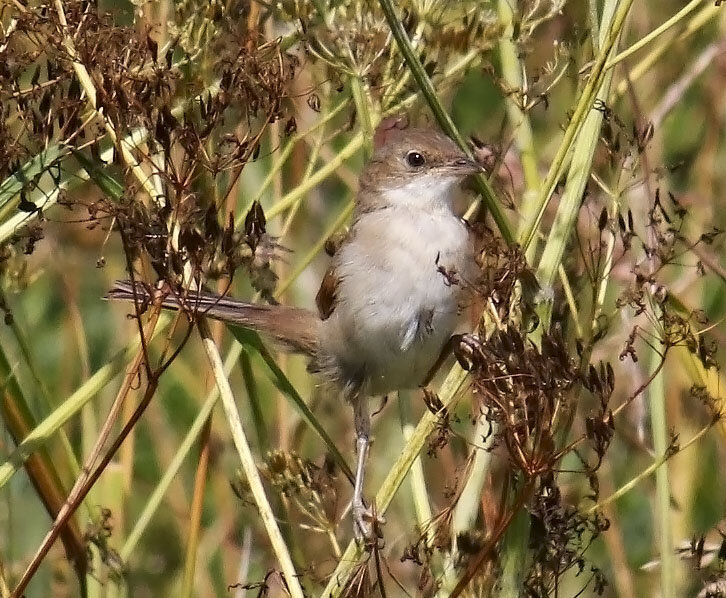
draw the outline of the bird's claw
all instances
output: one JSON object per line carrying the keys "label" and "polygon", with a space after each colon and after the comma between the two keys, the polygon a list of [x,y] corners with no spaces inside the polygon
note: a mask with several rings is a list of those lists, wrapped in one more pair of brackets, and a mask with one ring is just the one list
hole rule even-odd
{"label": "bird's claw", "polygon": [[353,530],[357,542],[367,548],[374,546],[379,549],[383,548],[383,540],[382,527],[386,522],[385,518],[381,515],[375,512],[374,508],[368,508],[362,503],[353,505],[352,513],[353,515]]}
{"label": "bird's claw", "polygon": [[454,353],[457,360],[463,369],[470,371],[477,360],[478,355],[481,353],[481,340],[478,335],[466,333],[458,335],[454,348]]}

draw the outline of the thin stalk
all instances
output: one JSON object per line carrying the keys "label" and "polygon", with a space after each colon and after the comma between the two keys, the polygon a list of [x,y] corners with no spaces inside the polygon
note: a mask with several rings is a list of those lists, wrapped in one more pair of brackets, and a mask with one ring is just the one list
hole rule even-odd
{"label": "thin stalk", "polygon": [[595,511],[603,509],[606,506],[618,500],[630,492],[639,484],[650,476],[658,471],[667,461],[675,455],[685,450],[704,436],[712,427],[714,421],[706,425],[685,443],[679,445],[677,450],[671,450],[670,445],[666,451],[649,466],[642,471],[636,476],[619,488],[615,492],[584,511],[585,515],[592,515]]}
{"label": "thin stalk", "polygon": [[576,300],[570,283],[564,268],[561,263],[558,268],[558,273],[568,305],[572,319],[575,328],[575,332],[578,338],[583,338],[583,330],[580,321]]}
{"label": "thin stalk", "polygon": [[[403,72],[395,80],[391,74],[395,62],[394,59],[395,54],[393,50],[398,46],[392,46],[383,81],[391,81],[392,85],[389,91],[382,99],[382,102],[385,106],[387,98],[395,98],[408,83],[411,73],[410,69],[403,69]],[[414,49],[418,48],[423,38],[423,34],[427,23],[427,17],[430,10],[431,6],[422,6],[419,11],[418,22],[410,43]]]}
{"label": "thin stalk", "polygon": [[[350,140],[336,155],[335,159],[329,162],[314,174],[288,193],[277,203],[264,212],[268,219],[277,216],[288,209],[292,205],[302,198],[311,190],[333,173],[349,158],[353,155],[363,146],[364,138],[362,132],[358,132]],[[478,56],[478,52],[470,51],[455,62],[442,74],[442,81],[445,81],[463,69]],[[409,107],[418,98],[418,93],[413,93],[396,104],[385,110],[381,116],[394,114]],[[238,218],[236,224],[241,225],[244,219],[244,214]],[[4,230],[0,226],[0,233]],[[0,235],[0,241],[4,238]]]}
{"label": "thin stalk", "polygon": [[[612,270],[614,253],[616,241],[615,220],[620,209],[621,190],[618,185],[622,172],[622,167],[618,167],[617,173],[613,176],[614,182],[612,188],[608,188],[604,191],[611,197],[607,208],[609,220],[612,224],[607,229],[607,238],[605,250],[605,257],[602,261],[602,265],[597,273],[596,289],[588,339],[591,339],[595,333],[598,325],[598,321],[601,314],[610,280],[610,274]],[[579,338],[583,338],[581,334]]]}
{"label": "thin stalk", "polygon": [[[139,517],[119,553],[122,563],[128,563],[142,535],[146,530],[165,495],[179,471],[190,451],[196,442],[206,421],[209,417],[219,397],[219,389],[215,386],[206,399],[174,456],[159,482],[147,501]],[[236,362],[242,353],[242,346],[235,342],[224,362],[224,370],[227,375],[231,372]]]}
{"label": "thin stalk", "polygon": [[[436,529],[432,525],[433,516],[421,456],[417,455],[412,465],[409,478],[412,499],[416,520],[420,533],[424,534],[426,546],[433,550]],[[407,391],[399,391],[397,400],[399,412],[399,417],[404,441],[408,443],[414,432],[414,424],[411,418],[411,394]],[[449,588],[455,586],[455,580],[452,575],[453,569],[448,560],[444,561],[434,553],[432,565],[432,572],[437,579],[443,572],[444,588]],[[439,596],[445,595],[445,590],[443,595],[440,591]]]}
{"label": "thin stalk", "polygon": [[[426,545],[431,546],[434,531],[429,525],[432,519],[432,511],[429,499],[423,466],[420,455],[417,455],[413,462],[410,473],[410,487],[416,520],[420,531],[426,535]],[[413,435],[414,425],[411,419],[411,398],[409,392],[399,391],[398,398],[399,419],[404,439],[407,443]]]}
{"label": "thin stalk", "polygon": [[[56,406],[46,386],[42,380],[30,347],[25,336],[18,323],[17,318],[12,318],[9,325],[15,339],[33,380],[42,398],[48,413],[52,412]],[[58,432],[60,444],[65,454],[70,471],[72,476],[77,476],[80,469],[79,464],[67,434],[64,429],[60,428]],[[0,297],[5,301],[4,293],[0,290]]]}
{"label": "thin stalk", "polygon": [[[694,15],[688,22],[683,29],[680,34],[668,40],[663,40],[655,47],[640,61],[629,71],[629,79],[631,83],[635,82],[648,72],[653,65],[670,49],[675,45],[681,43],[687,39],[712,19],[722,13],[722,8],[717,4],[713,3],[709,3]],[[628,79],[626,78],[617,85],[614,94],[615,100],[619,99],[627,92],[628,86]]]}
{"label": "thin stalk", "polygon": [[484,416],[480,416],[473,435],[474,444],[478,444],[481,439],[485,439],[482,447],[475,448],[473,460],[463,489],[457,501],[453,511],[451,526],[451,551],[447,557],[444,569],[444,591],[439,594],[440,598],[447,597],[456,585],[457,581],[454,575],[455,565],[459,558],[458,539],[461,534],[470,530],[474,527],[481,508],[482,492],[491,468],[492,460],[491,450],[496,434],[495,423],[490,421]]}
{"label": "thin stalk", "polygon": [[[547,289],[553,285],[555,277],[561,264],[565,249],[574,228],[579,212],[585,187],[589,179],[594,154],[599,138],[603,115],[599,110],[590,110],[574,143],[574,149],[565,187],[552,228],[542,254],[537,271],[537,278],[542,288]],[[618,0],[607,0],[604,7],[600,29],[600,45],[605,47],[607,39],[604,33],[610,31],[614,20],[621,12],[622,6],[628,4],[628,0],[621,5]],[[605,103],[609,96],[612,72],[608,71],[604,75],[595,98]],[[548,328],[552,310],[552,301],[544,301],[540,308],[540,332]],[[611,51],[616,48],[617,34],[610,47]],[[620,28],[613,28],[618,33]]]}
{"label": "thin stalk", "polygon": [[199,319],[198,328],[220,394],[232,437],[263,524],[285,579],[288,591],[295,598],[306,598],[301,586],[290,555],[268,500],[239,416],[232,390],[224,369],[216,344],[212,338],[206,320]]}
{"label": "thin stalk", "polygon": [[0,559],[0,598],[10,598],[10,590],[6,580],[5,574],[5,570],[1,557]]}
{"label": "thin stalk", "polygon": [[152,199],[156,198],[154,187],[150,178],[140,165],[131,151],[135,147],[124,144],[124,139],[119,137],[111,120],[107,118],[103,111],[99,112],[95,85],[85,65],[79,60],[72,37],[67,31],[68,27],[63,6],[62,0],[55,0],[55,6],[59,21],[64,30],[63,35],[63,43],[73,64],[74,70],[81,86],[85,92],[92,109],[96,112],[103,123],[107,133],[112,141],[120,150],[124,161],[146,192]]}
{"label": "thin stalk", "polygon": [[[596,77],[593,72],[578,102],[578,108],[584,108],[581,117],[585,119],[578,133],[572,125],[578,118],[574,115],[568,131],[572,130],[573,149],[566,184],[550,234],[544,248],[537,271],[537,278],[542,288],[547,289],[553,285],[555,276],[560,272],[564,249],[572,233],[579,211],[583,192],[589,178],[594,153],[599,137],[603,115],[598,111],[590,110]],[[530,528],[526,513],[522,511],[516,514],[503,542],[502,597],[519,597],[522,586],[529,542]],[[601,79],[595,96],[604,102],[608,97],[612,75],[611,71],[602,72],[602,67],[608,55],[615,47],[627,10],[622,8],[630,3],[619,4],[619,0],[606,0],[600,23],[593,23],[594,27],[599,29],[598,43],[592,50],[599,53],[596,63],[600,69]],[[536,342],[549,326],[552,308],[552,301],[543,301],[538,308],[540,323],[532,337]],[[561,145],[557,155],[564,157],[568,150]],[[543,186],[544,191],[553,184],[546,180]],[[621,19],[619,25],[615,20],[619,15]],[[551,167],[548,177],[555,171]],[[577,320],[576,310],[572,318]],[[539,219],[544,211],[539,210]],[[564,427],[569,430],[569,422]],[[592,83],[592,90],[587,89]],[[531,228],[532,235],[536,228]]]}
{"label": "thin stalk", "polygon": [[292,402],[305,423],[316,433],[328,448],[332,456],[352,484],[354,477],[350,468],[337,447],[325,429],[315,417],[293,385],[287,378],[261,340],[258,334],[247,329],[229,326],[229,329],[233,336],[247,348],[253,350],[258,353],[268,367],[271,380]]}
{"label": "thin stalk", "polygon": [[350,79],[351,94],[354,100],[358,117],[364,138],[365,153],[370,154],[372,147],[372,143],[374,132],[374,117],[371,111],[369,98],[363,78],[358,75],[352,75]]}
{"label": "thin stalk", "polygon": [[[534,146],[532,130],[528,114],[521,109],[511,95],[506,102],[507,117],[514,133],[516,145],[519,151],[525,182],[525,191],[522,197],[519,211],[521,216],[517,233],[520,237],[530,227],[536,215],[536,201],[541,184],[537,163],[537,158]],[[505,0],[498,0],[497,7],[500,23],[505,29],[499,43],[499,51],[502,75],[510,89],[520,89],[524,86],[523,65],[519,59],[516,46],[512,38],[514,34],[513,13],[516,3]],[[536,250],[536,242],[532,241],[526,255],[528,262],[532,264]]]}
{"label": "thin stalk", "polygon": [[308,266],[319,252],[323,249],[327,240],[345,224],[354,210],[355,204],[352,200],[349,200],[340,213],[335,219],[327,228],[314,245],[310,249],[290,274],[289,277],[280,283],[276,292],[276,296],[285,292]]}
{"label": "thin stalk", "polygon": [[[61,511],[68,494],[50,453],[45,447],[37,447],[29,443],[28,437],[36,430],[35,419],[29,407],[21,386],[4,352],[0,346],[0,420],[17,446],[11,457],[16,456],[15,460],[6,462],[1,469],[11,469],[5,466],[10,462],[12,472],[24,464],[29,479],[48,514],[53,518]],[[76,571],[81,587],[85,582],[85,575],[87,568],[87,556],[84,540],[77,520],[73,519],[60,533],[70,560]],[[21,446],[25,447],[27,451],[22,451],[22,459],[17,456]],[[34,448],[28,451],[28,444]],[[7,474],[5,481],[10,478]]]}
{"label": "thin stalk", "polygon": [[[256,431],[259,448],[262,454],[266,454],[270,448],[270,442],[264,420],[259,393],[253,371],[249,352],[245,350],[240,352],[239,360],[241,371],[245,388],[250,405],[253,425]],[[238,342],[235,344],[240,346]]]}
{"label": "thin stalk", "polygon": [[[291,191],[284,196],[279,201],[265,211],[266,218],[270,219],[284,212],[329,176],[333,174],[337,168],[358,151],[362,147],[364,140],[364,136],[362,132],[358,132],[350,140],[337,154],[335,160],[327,163],[312,175]],[[238,220],[238,224],[241,224],[246,214],[241,214]]]}
{"label": "thin stalk", "polygon": [[697,8],[701,4],[703,4],[704,0],[692,0],[688,4],[679,11],[672,17],[664,22],[664,23],[629,47],[616,55],[607,62],[605,68],[610,69],[647,45],[677,24]]}
{"label": "thin stalk", "polygon": [[[81,168],[75,172],[63,178],[60,183],[50,190],[41,191],[42,198],[43,214],[47,214],[48,210],[56,204],[63,191],[72,189],[91,178],[85,168]],[[29,224],[40,216],[41,211],[37,211],[31,214],[19,211],[0,225],[0,242],[4,242],[14,234],[20,226]],[[25,178],[32,178],[36,169],[48,170],[60,153],[60,146],[53,146],[31,160],[23,166],[22,171]],[[214,96],[219,92],[219,81],[216,81],[192,100],[181,104],[172,109],[172,114],[176,117],[182,115],[187,108],[192,106],[207,95]],[[130,133],[121,140],[123,146],[136,147],[142,144],[148,138],[149,132],[146,128],[138,128]],[[0,183],[0,198],[6,193],[18,193],[22,187],[22,179],[14,175]],[[111,161],[115,147],[111,146],[100,152],[101,159],[107,163]],[[53,151],[57,152],[54,158],[48,153]]]}
{"label": "thin stalk", "polygon": [[[96,500],[113,514],[113,535],[108,540],[109,547],[113,550],[117,549],[122,541],[124,536],[123,519],[121,515],[124,511],[127,505],[125,493],[123,492],[124,476],[120,463],[114,461],[105,469],[103,478],[94,497],[86,497],[86,501],[92,502]],[[110,577],[108,573],[102,578],[98,576],[104,569],[103,556],[100,549],[92,545],[88,546],[95,551],[93,564],[96,569],[91,569],[86,578],[89,589],[89,598],[95,596],[109,598],[107,593]],[[88,524],[92,524],[94,520],[88,520]]]}
{"label": "thin stalk", "polygon": [[206,485],[206,478],[208,470],[210,448],[209,443],[211,431],[211,413],[202,429],[199,440],[200,450],[194,481],[192,500],[189,516],[189,533],[183,571],[182,583],[180,594],[183,598],[191,598],[194,592],[194,579],[197,561],[197,557],[204,498],[204,492]]}
{"label": "thin stalk", "polygon": [[527,549],[530,537],[530,528],[527,510],[520,508],[514,516],[503,540],[502,571],[500,598],[519,598],[522,593],[523,577],[526,573]]}
{"label": "thin stalk", "polygon": [[[675,594],[675,567],[671,523],[670,490],[667,464],[664,462],[656,471],[656,494],[655,517],[658,522],[656,527],[659,535],[661,586],[661,597],[666,598],[673,598]],[[653,379],[647,391],[648,401],[650,407],[651,423],[653,439],[653,447],[656,453],[662,455],[666,454],[669,446],[667,417],[666,412],[666,399],[664,383],[664,372],[662,368]],[[653,359],[656,363],[660,360],[660,356],[652,352]]]}
{"label": "thin stalk", "polygon": [[597,92],[600,88],[606,73],[604,67],[612,49],[615,45],[630,9],[633,0],[622,0],[616,3],[617,7],[612,18],[610,27],[601,27],[600,37],[603,41],[599,53],[590,73],[589,78],[581,93],[572,117],[541,188],[537,203],[536,216],[525,234],[520,237],[521,243],[525,251],[533,240],[538,231],[539,225],[562,173],[566,158],[572,148],[577,135],[591,113],[592,106]]}
{"label": "thin stalk", "polygon": [[[325,129],[321,128],[320,132],[311,145],[310,152],[305,171],[301,180],[305,180],[311,176],[318,161],[325,134]],[[298,212],[302,202],[300,200],[294,204],[290,209],[280,232],[280,239],[286,237]]]}
{"label": "thin stalk", "polygon": [[158,386],[158,375],[149,375],[146,390],[143,398],[130,420],[126,422],[103,456],[101,454],[106,441],[116,420],[120,407],[130,388],[142,363],[146,366],[149,374],[147,346],[146,342],[158,324],[161,308],[153,308],[145,329],[139,320],[141,348],[125,377],[106,418],[92,452],[85,461],[82,471],[55,517],[51,528],[47,533],[12,593],[12,598],[21,598],[28,584],[35,574],[57,538],[64,532],[77,509],[96,483],[133,427],[138,421],[154,395]]}
{"label": "thin stalk", "polygon": [[[117,354],[104,366],[95,372],[90,378],[32,430],[17,446],[4,463],[0,467],[0,489],[12,476],[32,454],[39,450],[57,431],[118,374],[120,373],[138,351],[140,342],[136,339],[127,349]],[[166,315],[162,315],[154,331],[156,335],[169,324],[170,318]]]}
{"label": "thin stalk", "polygon": [[[259,201],[284,165],[292,152],[296,144],[307,136],[326,124],[341,112],[348,105],[349,101],[347,98],[341,101],[326,114],[313,124],[310,128],[303,132],[297,133],[288,141],[282,151],[273,165],[267,173],[262,183],[252,198],[249,202],[249,206],[255,201]],[[243,209],[241,213],[246,215],[247,209]]]}

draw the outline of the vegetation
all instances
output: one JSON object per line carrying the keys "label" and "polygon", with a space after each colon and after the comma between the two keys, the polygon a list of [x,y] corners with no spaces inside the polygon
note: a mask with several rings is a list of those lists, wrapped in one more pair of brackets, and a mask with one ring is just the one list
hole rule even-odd
{"label": "vegetation", "polygon": [[[0,597],[71,596],[415,595],[436,596],[726,596],[724,433],[721,399],[726,269],[722,265],[725,217],[717,208],[726,189],[725,157],[726,15],[716,0],[637,2],[630,0],[405,0],[51,1],[9,0],[0,6],[0,305],[6,319],[0,334]],[[365,548],[353,542],[349,511],[353,430],[348,408],[316,384],[300,357],[283,354],[249,331],[225,327],[193,311],[168,315],[153,303],[126,307],[101,300],[116,279],[128,278],[178,289],[206,287],[256,301],[310,305],[331,253],[351,214],[359,171],[381,118],[404,113],[413,123],[437,125],[488,168],[462,197],[461,211],[482,234],[479,341],[445,365],[429,388],[382,401],[376,415],[366,494],[386,517],[383,547]]]}

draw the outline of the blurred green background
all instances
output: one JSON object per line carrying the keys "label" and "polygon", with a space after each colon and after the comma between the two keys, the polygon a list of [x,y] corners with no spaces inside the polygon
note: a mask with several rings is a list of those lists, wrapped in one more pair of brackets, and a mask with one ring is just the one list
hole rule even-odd
{"label": "blurred green background", "polygon": [[[253,503],[239,496],[239,463],[221,407],[215,408],[208,442],[209,460],[195,551],[189,556],[194,489],[201,444],[196,441],[128,558],[118,556],[149,499],[173,459],[214,382],[201,342],[194,334],[162,379],[150,405],[77,514],[80,531],[93,534],[109,508],[111,531],[101,551],[94,547],[89,589],[94,596],[239,596],[231,585],[260,582],[277,564]],[[395,52],[377,2],[250,2],[235,3],[105,2],[95,8],[142,39],[149,34],[162,46],[177,35],[186,41],[189,60],[178,69],[191,94],[215,70],[214,35],[227,45],[271,42],[282,36],[297,61],[281,102],[284,115],[295,118],[299,137],[285,133],[285,118],[262,127],[258,114],[250,122],[230,112],[225,127],[263,131],[258,157],[246,163],[232,194],[233,207],[239,215],[257,198],[267,211],[335,158],[365,123],[345,69],[326,60],[319,45],[355,44],[357,63],[374,65],[361,75],[369,108],[377,116],[405,69],[397,56],[393,78],[379,64]],[[647,151],[651,187],[672,192],[687,210],[678,260],[658,273],[658,281],[689,310],[704,310],[710,343],[724,338],[725,271],[721,236],[690,251],[686,243],[726,224],[722,207],[726,181],[726,15],[711,1],[697,2],[669,29],[614,68],[609,125],[625,147],[634,130],[657,117]],[[528,93],[507,86],[501,67],[502,42],[513,38],[495,2],[422,1],[397,6],[421,25],[420,49],[435,62],[430,68],[443,102],[463,135],[473,135],[507,156],[495,182],[499,194],[514,200],[506,215],[517,229],[524,187],[516,131],[506,106],[543,96],[529,111],[537,169],[543,178],[561,140],[592,59],[587,10],[601,3],[528,1],[515,6],[515,27],[542,19],[530,32],[515,30],[516,54],[527,78]],[[15,378],[37,423],[69,397],[139,335],[127,308],[101,299],[116,278],[127,278],[125,257],[116,233],[107,237],[107,225],[88,227],[84,208],[104,195],[96,184],[82,181],[66,194],[79,204],[69,211],[57,205],[44,210],[43,238],[29,257],[10,236],[3,239],[12,254],[3,262],[3,293],[15,325],[0,327],[0,346],[9,364],[4,379]],[[696,596],[708,581],[720,577],[725,482],[723,428],[720,423],[667,462],[670,532],[675,558],[671,558],[676,596]],[[268,220],[268,232],[290,251],[271,265],[281,281],[296,277],[279,300],[310,308],[329,259],[320,245],[350,201],[366,150],[364,146],[298,198],[293,207]],[[602,569],[609,583],[604,596],[662,596],[655,477],[650,475],[603,509],[611,527],[587,550],[587,559]],[[271,451],[293,452],[325,470],[329,452],[274,383],[262,358],[247,352],[230,376],[241,418],[259,465]],[[597,218],[608,199],[602,188],[617,179],[621,212],[631,209],[643,238],[650,197],[641,181],[643,172],[626,150],[610,153],[601,141],[573,237],[562,261],[583,314],[593,299],[586,266],[598,252]],[[286,495],[268,479],[267,489],[306,590],[317,596],[352,534],[345,509],[351,491],[342,473],[333,472],[333,494],[323,498],[337,525],[330,533],[310,528],[311,520],[300,508],[311,501],[307,493]],[[0,487],[0,574],[12,589],[52,523],[24,468]],[[649,325],[615,302],[645,258],[638,249],[615,263],[602,313],[603,337],[594,345],[592,361],[611,361],[617,378],[611,405],[618,404],[649,376],[647,349],[637,363],[618,357],[634,324]],[[673,348],[664,369],[665,430],[682,445],[709,423],[710,412],[688,392],[694,384],[705,384],[718,400],[723,392],[719,369],[703,371],[685,348]],[[642,473],[660,456],[653,447],[647,392],[617,417],[615,436],[599,471],[600,497],[605,498]],[[433,514],[448,506],[471,453],[477,412],[465,392],[450,422],[453,433],[441,450],[420,457]],[[383,577],[387,595],[426,594],[421,566],[400,557],[418,535],[411,487],[407,479],[387,513]],[[278,363],[348,461],[354,463],[352,419],[348,407],[315,384],[301,357],[275,354]],[[401,422],[416,422],[426,409],[417,393],[406,400],[411,412],[402,418],[394,396],[375,417],[366,493],[372,497],[405,445]],[[121,370],[63,428],[80,464],[88,454],[120,385]],[[28,597],[79,595],[79,586],[61,543],[57,541],[25,592]],[[683,1],[634,2],[618,47],[626,49],[685,7]],[[567,505],[589,509],[586,477],[563,472],[558,480]],[[22,134],[10,79],[3,79],[4,135]],[[74,479],[57,434],[46,445],[67,489]],[[588,567],[579,576],[569,573],[553,596],[575,596],[590,577]],[[498,465],[482,498],[483,510],[498,493],[506,460],[495,450]],[[229,172],[195,182],[199,194],[227,189]],[[423,124],[435,122],[420,96],[408,108],[411,120]],[[231,293],[244,299],[255,295],[245,272],[235,277]],[[468,51],[474,54],[468,66],[442,82],[442,72]],[[15,448],[11,431],[0,428],[0,461],[5,461]],[[5,32],[23,12],[9,2],[0,14]],[[303,136],[342,99],[348,104],[321,129]],[[126,419],[140,398],[137,379],[121,412]],[[591,405],[584,403],[575,419],[572,435],[581,434]],[[688,546],[703,535],[706,551],[700,567]],[[2,205],[2,223],[17,213],[18,193]],[[215,323],[214,332],[224,356],[233,338]],[[545,214],[541,231],[549,230],[558,204],[556,195]],[[499,595],[484,583],[471,586],[471,595]],[[269,578],[271,596],[284,595],[278,577]],[[399,91],[401,98],[418,90],[411,77]],[[327,7],[329,23],[319,19],[317,4]],[[566,305],[559,280],[555,289],[558,304]],[[187,98],[185,85],[176,86],[176,100]],[[323,104],[320,113],[311,109],[313,95]],[[158,356],[165,333],[150,348]],[[183,325],[172,338],[173,346],[182,340]],[[123,179],[122,169],[113,165],[108,171]],[[577,335],[571,322],[565,325],[571,340]],[[194,563],[191,586],[183,577]],[[562,467],[578,466],[573,456]]]}

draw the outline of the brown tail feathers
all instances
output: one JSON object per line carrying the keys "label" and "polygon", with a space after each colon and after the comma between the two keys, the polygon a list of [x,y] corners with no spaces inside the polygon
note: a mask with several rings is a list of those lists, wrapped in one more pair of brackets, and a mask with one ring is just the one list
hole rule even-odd
{"label": "brown tail feathers", "polygon": [[[315,313],[305,309],[279,305],[262,305],[252,304],[216,294],[202,291],[191,291],[186,295],[181,297],[168,292],[162,296],[161,306],[167,309],[178,310],[182,304],[188,311],[254,330],[281,344],[289,350],[313,356],[318,352],[318,332],[321,321]],[[141,305],[152,301],[151,288],[141,283],[136,283],[136,295],[130,281],[116,281],[106,296],[107,299],[132,302],[136,299]]]}

